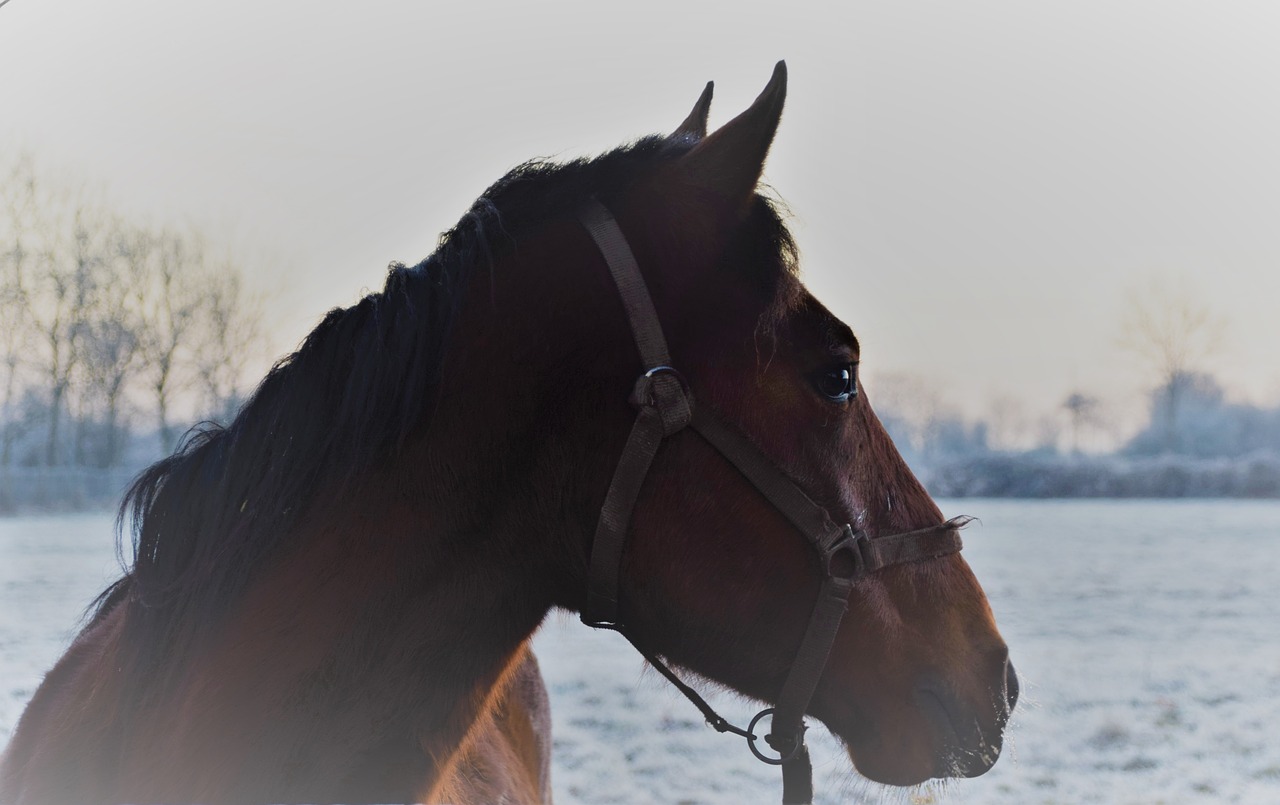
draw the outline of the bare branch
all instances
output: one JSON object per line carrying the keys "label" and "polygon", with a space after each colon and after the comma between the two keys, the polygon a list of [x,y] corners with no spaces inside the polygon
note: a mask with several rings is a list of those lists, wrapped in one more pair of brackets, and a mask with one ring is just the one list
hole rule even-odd
{"label": "bare branch", "polygon": [[1156,381],[1153,399],[1153,417],[1158,411],[1164,420],[1165,450],[1176,451],[1179,445],[1179,421],[1182,399],[1197,373],[1203,372],[1210,358],[1221,349],[1226,321],[1218,316],[1183,283],[1155,279],[1144,289],[1130,292],[1130,303],[1122,323],[1121,344],[1143,362]]}

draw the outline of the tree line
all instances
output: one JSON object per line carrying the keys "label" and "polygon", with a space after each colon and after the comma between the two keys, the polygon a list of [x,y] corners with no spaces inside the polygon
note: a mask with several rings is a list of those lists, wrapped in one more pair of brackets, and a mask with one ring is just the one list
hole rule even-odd
{"label": "tree line", "polygon": [[[230,421],[243,399],[247,366],[260,362],[266,350],[261,306],[245,286],[243,263],[191,228],[149,226],[120,214],[82,184],[51,179],[29,153],[0,159],[0,470],[13,486],[17,469],[133,470],[171,451],[188,425],[197,420]],[[1015,399],[996,400],[985,418],[970,420],[947,407],[932,384],[904,374],[877,377],[874,390],[877,411],[913,467],[946,494],[1025,494],[1023,488],[1063,494],[1128,494],[1131,489],[1149,490],[1155,459],[1165,475],[1201,478],[1188,488],[1280,496],[1280,409],[1229,401],[1205,367],[1220,343],[1222,324],[1194,295],[1158,284],[1134,293],[1117,341],[1145,370],[1149,403],[1147,423],[1124,438],[1111,431],[1105,402],[1083,390],[1070,393],[1057,411],[1030,418]],[[0,511],[22,499],[57,498],[63,490],[46,486],[36,490],[0,489]],[[1080,462],[1091,436],[1112,442],[1111,450]],[[1176,478],[1160,487],[1187,487]],[[104,500],[117,493],[107,485]]]}
{"label": "tree line", "polygon": [[0,162],[0,468],[27,467],[116,468],[140,463],[172,450],[187,425],[195,419],[229,420],[241,401],[245,366],[264,351],[261,308],[245,286],[243,268],[233,256],[218,252],[193,228],[153,227],[122,216],[82,184],[58,182],[42,171],[29,153]]}
{"label": "tree line", "polygon": [[[917,474],[935,495],[950,497],[1225,497],[1280,498],[1280,407],[1231,400],[1213,375],[1204,372],[1182,371],[1170,374],[1148,392],[1147,419],[1132,433],[1116,440],[1112,448],[1104,452],[1081,450],[1082,436],[1091,430],[1107,433],[1107,406],[1097,398],[1080,391],[1069,393],[1058,412],[1046,412],[1035,421],[1009,422],[1018,414],[994,405],[988,416],[970,420],[943,406],[922,405],[912,396],[910,405],[901,405],[901,388],[924,385],[895,378],[877,406],[883,422]],[[1011,445],[1009,434],[1022,438]]]}
{"label": "tree line", "polygon": [[1221,349],[1225,321],[1188,290],[1158,283],[1131,293],[1116,345],[1134,358],[1147,398],[1146,419],[1132,432],[1120,431],[1106,402],[1085,389],[1069,392],[1056,411],[1043,412],[1033,420],[1014,399],[994,402],[986,416],[971,420],[945,405],[933,385],[909,376],[890,376],[876,388],[877,407],[886,428],[933,493],[946,496],[1043,497],[1227,497],[1280,498],[1280,407],[1232,400],[1210,370],[1212,357]]}

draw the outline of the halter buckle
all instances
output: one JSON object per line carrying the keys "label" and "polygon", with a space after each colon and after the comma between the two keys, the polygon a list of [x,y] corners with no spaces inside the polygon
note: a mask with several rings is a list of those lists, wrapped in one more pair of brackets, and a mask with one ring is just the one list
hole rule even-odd
{"label": "halter buckle", "polygon": [[[630,401],[635,407],[651,407],[657,411],[663,421],[663,436],[670,436],[686,427],[692,419],[693,402],[689,384],[679,371],[668,365],[660,365],[649,369],[635,382]],[[675,384],[669,381],[674,378]]]}
{"label": "halter buckle", "polygon": [[665,373],[673,375],[680,383],[686,394],[689,390],[689,384],[681,373],[673,367],[668,365],[661,365],[648,369],[643,376],[650,379],[656,375]]}
{"label": "halter buckle", "polygon": [[826,573],[828,577],[851,581],[861,577],[867,572],[867,560],[862,548],[867,539],[866,534],[855,532],[848,523],[842,526],[841,534],[823,553]]}

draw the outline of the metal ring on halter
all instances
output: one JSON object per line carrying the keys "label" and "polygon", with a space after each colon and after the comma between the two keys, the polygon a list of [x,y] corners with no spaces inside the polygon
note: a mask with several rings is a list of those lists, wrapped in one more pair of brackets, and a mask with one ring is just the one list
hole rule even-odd
{"label": "metal ring on halter", "polygon": [[687,381],[679,371],[673,367],[668,365],[660,365],[649,369],[642,375],[647,378],[651,378],[656,375],[664,373],[673,375],[686,393],[691,389]]}
{"label": "metal ring on halter", "polygon": [[803,735],[805,727],[801,725],[801,733],[797,736],[793,746],[788,753],[777,758],[772,758],[765,755],[756,746],[756,739],[760,737],[754,733],[755,726],[766,716],[772,716],[776,708],[766,708],[756,715],[751,721],[746,731],[748,744],[751,751],[760,761],[770,765],[782,765],[795,758],[804,744]]}

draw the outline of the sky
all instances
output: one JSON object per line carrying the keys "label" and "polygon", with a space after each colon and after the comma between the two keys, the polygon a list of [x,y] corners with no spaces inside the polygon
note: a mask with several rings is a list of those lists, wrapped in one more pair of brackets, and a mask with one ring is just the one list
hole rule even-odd
{"label": "sky", "polygon": [[1206,365],[1238,399],[1280,404],[1280,147],[1280,3],[1127,0],[834,3],[351,3],[229,0],[199,4],[138,0],[12,0],[0,9],[0,149],[32,149],[41,164],[103,186],[115,204],[146,221],[188,223],[236,244],[266,295],[278,351],[291,349],[328,307],[353,303],[364,289],[379,288],[389,261],[419,261],[487,185],[526,158],[589,155],[680,123],[708,79],[716,81],[713,128],[747,107],[779,58],[789,63],[789,100],[764,178],[790,206],[808,285],[858,332],[872,401],[877,378],[912,377],[917,387],[971,416],[998,407],[1052,412],[1075,390],[1103,398],[1116,422],[1137,422],[1153,376],[1121,343],[1126,313],[1145,289],[1175,286],[1223,321],[1221,346]]}

